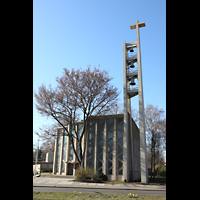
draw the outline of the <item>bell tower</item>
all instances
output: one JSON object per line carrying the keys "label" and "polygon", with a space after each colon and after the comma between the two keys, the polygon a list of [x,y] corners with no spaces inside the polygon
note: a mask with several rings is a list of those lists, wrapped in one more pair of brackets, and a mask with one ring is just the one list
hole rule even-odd
{"label": "bell tower", "polygon": [[[145,124],[144,105],[143,92],[142,71],[141,56],[139,28],[145,27],[145,23],[141,22],[139,23],[137,18],[136,24],[131,24],[130,27],[132,29],[136,29],[137,41],[133,42],[127,43],[123,40],[123,79],[124,101],[124,178],[128,183],[130,174],[133,176],[133,173],[131,173],[131,166],[134,166],[134,159],[128,159],[131,157],[129,150],[129,142],[130,134],[132,134],[131,111],[131,98],[135,97],[135,96],[139,95],[139,121],[140,143],[140,158],[141,178],[141,182],[148,183],[148,173],[147,158],[146,139]],[[131,160],[132,164],[128,161]]]}

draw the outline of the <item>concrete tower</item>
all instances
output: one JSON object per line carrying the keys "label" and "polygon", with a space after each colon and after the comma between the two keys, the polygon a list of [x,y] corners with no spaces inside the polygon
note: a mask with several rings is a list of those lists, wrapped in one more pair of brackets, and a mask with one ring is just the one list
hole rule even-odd
{"label": "concrete tower", "polygon": [[[123,77],[124,83],[123,81],[124,97],[124,178],[128,183],[129,179],[130,166],[129,161],[130,154],[128,151],[128,147],[129,143],[130,133],[132,133],[131,112],[131,98],[139,94],[139,120],[140,142],[140,155],[141,177],[141,182],[148,183],[148,173],[147,158],[146,139],[145,124],[144,105],[143,94],[142,73],[141,56],[140,43],[140,39],[139,28],[146,26],[144,22],[139,23],[137,19],[135,24],[130,25],[130,29],[136,29],[137,41],[135,42],[125,43],[127,42],[123,41]],[[138,81],[138,88],[135,82],[136,78]],[[136,54],[132,53],[136,50]],[[138,64],[136,68],[134,64]],[[135,163],[131,163],[133,167],[134,164]],[[132,162],[134,162],[133,158]],[[134,176],[134,174],[131,175]]]}

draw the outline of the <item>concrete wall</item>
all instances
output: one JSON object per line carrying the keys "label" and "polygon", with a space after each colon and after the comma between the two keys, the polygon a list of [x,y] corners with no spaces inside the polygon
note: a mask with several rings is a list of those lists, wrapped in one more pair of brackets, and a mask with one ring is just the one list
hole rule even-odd
{"label": "concrete wall", "polygon": [[127,146],[128,150],[127,161],[127,182],[132,181],[140,181],[141,177],[140,168],[140,137],[139,130],[137,126],[132,118],[128,112],[128,119],[130,123],[128,127],[128,135]]}
{"label": "concrete wall", "polygon": [[46,162],[53,162],[54,156],[54,152],[50,152],[46,153]]}
{"label": "concrete wall", "polygon": [[[52,172],[53,170],[53,162],[48,162],[38,161],[36,167],[38,171],[40,170],[42,172]],[[33,172],[35,168],[34,169],[35,163],[34,161],[33,164]]]}
{"label": "concrete wall", "polygon": [[141,179],[141,175],[140,160],[140,137],[139,130],[137,126],[133,120],[132,121],[132,126],[133,142],[133,167],[132,171],[133,181],[137,181]]}

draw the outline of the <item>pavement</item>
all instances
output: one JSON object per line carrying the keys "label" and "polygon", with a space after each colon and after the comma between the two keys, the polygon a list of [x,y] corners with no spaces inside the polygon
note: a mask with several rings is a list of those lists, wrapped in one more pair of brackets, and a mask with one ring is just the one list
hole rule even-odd
{"label": "pavement", "polygon": [[60,187],[68,187],[87,188],[93,188],[120,189],[126,189],[134,190],[132,189],[143,190],[166,190],[166,186],[156,185],[152,185],[128,184],[115,184],[97,183],[90,183],[74,182],[74,177],[68,177],[66,176],[61,178],[55,177],[49,177],[42,176],[34,178],[33,179],[33,187],[36,186],[45,187],[43,186]]}

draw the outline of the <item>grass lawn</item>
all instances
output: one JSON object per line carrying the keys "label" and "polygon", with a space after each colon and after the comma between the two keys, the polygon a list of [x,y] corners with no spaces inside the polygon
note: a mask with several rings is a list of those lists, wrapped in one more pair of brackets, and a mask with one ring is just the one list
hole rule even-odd
{"label": "grass lawn", "polygon": [[42,175],[51,175],[53,173],[51,172],[41,172]]}
{"label": "grass lawn", "polygon": [[[123,184],[127,185],[125,184],[130,185],[166,185],[166,178],[158,177],[160,178],[156,177],[155,176],[155,181],[152,177],[152,180],[149,176],[149,183],[133,182],[128,182],[128,183],[121,181],[102,181],[102,183],[111,184]],[[84,182],[88,182],[93,183],[93,181],[92,180],[88,180]],[[80,181],[72,180],[75,182],[79,182]]]}
{"label": "grass lawn", "polygon": [[164,196],[156,196],[142,195],[138,195],[135,199],[132,195],[134,194],[129,195],[115,194],[101,194],[85,193],[73,192],[75,193],[61,192],[44,192],[34,191],[33,194],[33,199],[60,199],[75,200],[79,200],[98,199],[108,199],[123,200],[127,199],[144,200],[166,200],[166,197]]}
{"label": "grass lawn", "polygon": [[142,185],[166,185],[166,178],[164,177],[155,177],[155,179],[152,178],[152,180],[149,176],[149,183],[134,182],[130,182],[126,183],[122,181],[103,181],[103,183],[114,184],[122,184],[135,185],[139,185],[137,184]]}

